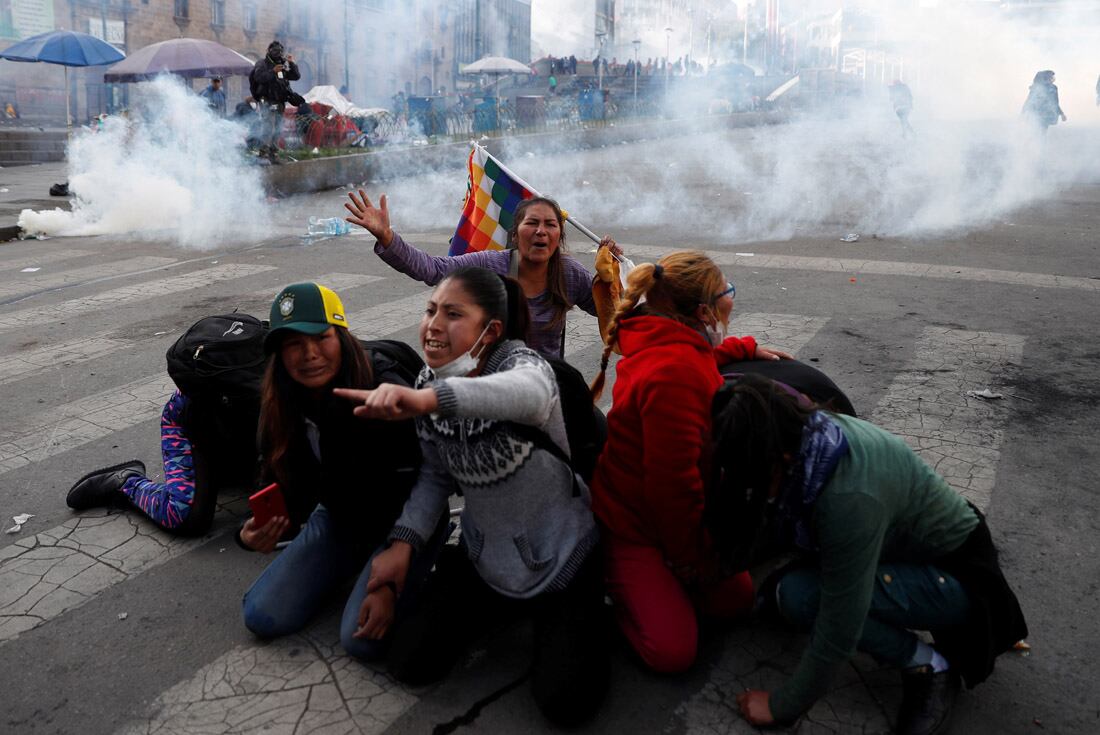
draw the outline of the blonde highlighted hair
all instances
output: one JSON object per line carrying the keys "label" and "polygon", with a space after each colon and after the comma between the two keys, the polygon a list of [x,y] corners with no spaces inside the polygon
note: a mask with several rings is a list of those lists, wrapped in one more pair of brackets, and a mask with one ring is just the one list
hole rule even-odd
{"label": "blonde highlighted hair", "polygon": [[601,368],[591,387],[592,401],[598,401],[604,388],[610,355],[617,345],[619,327],[622,320],[632,315],[644,295],[648,309],[653,313],[673,319],[694,328],[700,324],[695,314],[699,305],[711,305],[726,288],[726,280],[717,265],[701,251],[677,251],[664,256],[656,264],[644,263],[634,268],[628,276],[626,289],[608,326],[607,342],[601,360]]}

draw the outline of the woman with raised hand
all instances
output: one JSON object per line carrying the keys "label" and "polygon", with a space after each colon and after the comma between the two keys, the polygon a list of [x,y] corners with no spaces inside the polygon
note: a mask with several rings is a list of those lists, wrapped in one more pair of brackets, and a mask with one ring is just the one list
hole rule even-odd
{"label": "woman with raised hand", "polygon": [[[779,581],[772,591],[782,617],[813,634],[793,675],[772,691],[750,690],[736,696],[743,716],[756,726],[793,721],[827,691],[834,675],[858,649],[902,670],[902,701],[895,730],[904,735],[929,735],[945,731],[961,677],[971,688],[989,676],[996,658],[1028,634],[1017,599],[1004,578],[984,516],[955,491],[900,438],[859,419],[814,409],[779,385],[758,376],[747,376],[721,391],[715,402],[715,427],[721,439],[715,446],[716,479],[707,494],[706,523],[728,569],[747,569],[777,554],[797,552],[801,561],[773,575]],[[931,631],[933,643],[924,642],[913,630]]]}
{"label": "woman with raised hand", "polygon": [[[390,226],[387,196],[382,194],[378,207],[374,207],[364,191],[349,193],[350,203],[344,203],[351,215],[346,220],[364,228],[377,238],[374,252],[393,268],[433,287],[449,273],[461,267],[476,266],[517,279],[528,302],[532,327],[528,339],[530,347],[545,356],[562,357],[563,351],[566,315],[575,305],[595,317],[596,308],[592,295],[593,274],[565,251],[564,213],[555,201],[545,197],[536,197],[522,201],[515,209],[508,250],[486,250],[455,256],[432,256],[407,243]],[[610,247],[615,254],[621,254],[621,250],[610,237],[605,237],[599,245]]]}
{"label": "woman with raised hand", "polygon": [[[244,624],[259,637],[272,638],[300,631],[343,584],[360,577],[346,605],[341,626],[341,641],[350,654],[367,660],[381,654],[381,644],[353,637],[368,577],[362,575],[370,556],[385,539],[415,483],[421,456],[412,421],[385,422],[357,419],[346,401],[333,396],[333,388],[373,389],[393,384],[406,384],[412,379],[399,361],[374,350],[369,352],[350,333],[342,303],[334,292],[316,283],[299,283],[284,287],[272,304],[265,347],[269,357],[262,388],[260,429],[264,482],[277,482],[286,499],[310,497],[314,501],[304,527],[258,578],[243,598]],[[259,527],[251,517],[239,532],[239,544],[252,550],[272,552],[292,520],[277,516]],[[378,593],[385,603],[395,604],[391,589]]]}
{"label": "woman with raised hand", "polygon": [[593,479],[593,509],[604,531],[605,576],[621,630],[646,665],[659,672],[678,672],[687,669],[696,657],[698,633],[697,613],[726,617],[751,609],[753,588],[747,574],[725,577],[718,573],[718,559],[703,529],[702,516],[711,427],[711,401],[723,382],[716,361],[752,357],[757,351],[753,338],[723,337],[733,306],[733,288],[716,265],[700,251],[670,253],[656,264],[642,263],[630,271],[624,296],[611,322],[600,374],[592,387],[595,400],[601,395],[610,352],[621,350],[608,420],[608,437]]}
{"label": "woman with raised hand", "polygon": [[[462,267],[445,276],[430,296],[419,331],[427,365],[414,388],[386,384],[374,390],[338,390],[337,394],[360,403],[354,412],[368,421],[416,419],[424,459],[419,479],[389,535],[390,547],[372,560],[367,594],[360,613],[361,635],[374,639],[390,631],[389,671],[399,680],[412,685],[424,685],[444,677],[474,639],[504,619],[523,613],[533,617],[534,648],[531,686],[535,700],[547,718],[560,725],[575,725],[593,716],[607,689],[609,663],[596,525],[590,510],[588,489],[570,467],[568,442],[555,373],[544,358],[523,343],[529,326],[526,305],[518,283],[482,268]],[[448,497],[456,493],[463,496],[461,548],[455,555],[442,554],[413,611],[395,616],[385,597],[397,590],[402,602],[417,574],[414,565],[433,530],[448,513]]]}

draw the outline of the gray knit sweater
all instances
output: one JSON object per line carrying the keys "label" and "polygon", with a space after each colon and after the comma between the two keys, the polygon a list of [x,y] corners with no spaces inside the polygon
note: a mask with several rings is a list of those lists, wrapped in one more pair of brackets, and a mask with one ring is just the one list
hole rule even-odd
{"label": "gray knit sweater", "polygon": [[599,539],[591,509],[588,488],[578,479],[581,495],[574,496],[573,474],[569,466],[547,450],[539,448],[511,428],[518,423],[543,430],[568,456],[569,448],[554,370],[540,355],[515,339],[495,346],[480,377],[436,380],[428,367],[419,376],[417,387],[432,385],[440,404],[437,413],[416,420],[424,458],[419,478],[390,536],[421,548],[448,507],[448,498],[453,492],[465,496],[461,539],[470,559],[484,581],[501,594],[521,599],[566,587]]}

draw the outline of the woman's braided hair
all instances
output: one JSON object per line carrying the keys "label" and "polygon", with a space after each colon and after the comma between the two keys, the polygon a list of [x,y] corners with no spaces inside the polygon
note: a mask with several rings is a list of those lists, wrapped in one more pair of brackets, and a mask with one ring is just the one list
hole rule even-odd
{"label": "woman's braided hair", "polygon": [[600,400],[606,379],[606,371],[611,354],[617,344],[619,327],[622,320],[631,316],[644,295],[648,307],[652,312],[675,320],[694,328],[700,326],[694,312],[700,304],[710,305],[725,288],[725,280],[721,271],[713,261],[700,251],[677,251],[664,256],[657,264],[645,263],[636,266],[628,276],[626,290],[608,326],[608,337],[602,357],[600,371],[591,385],[591,394],[594,402]]}

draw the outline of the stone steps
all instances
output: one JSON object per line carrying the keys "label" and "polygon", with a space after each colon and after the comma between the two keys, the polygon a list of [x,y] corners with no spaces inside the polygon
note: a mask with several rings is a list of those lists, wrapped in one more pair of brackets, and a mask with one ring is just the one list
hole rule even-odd
{"label": "stone steps", "polygon": [[67,142],[67,135],[65,129],[0,129],[0,166],[15,166],[36,163],[62,161],[65,157]]}

